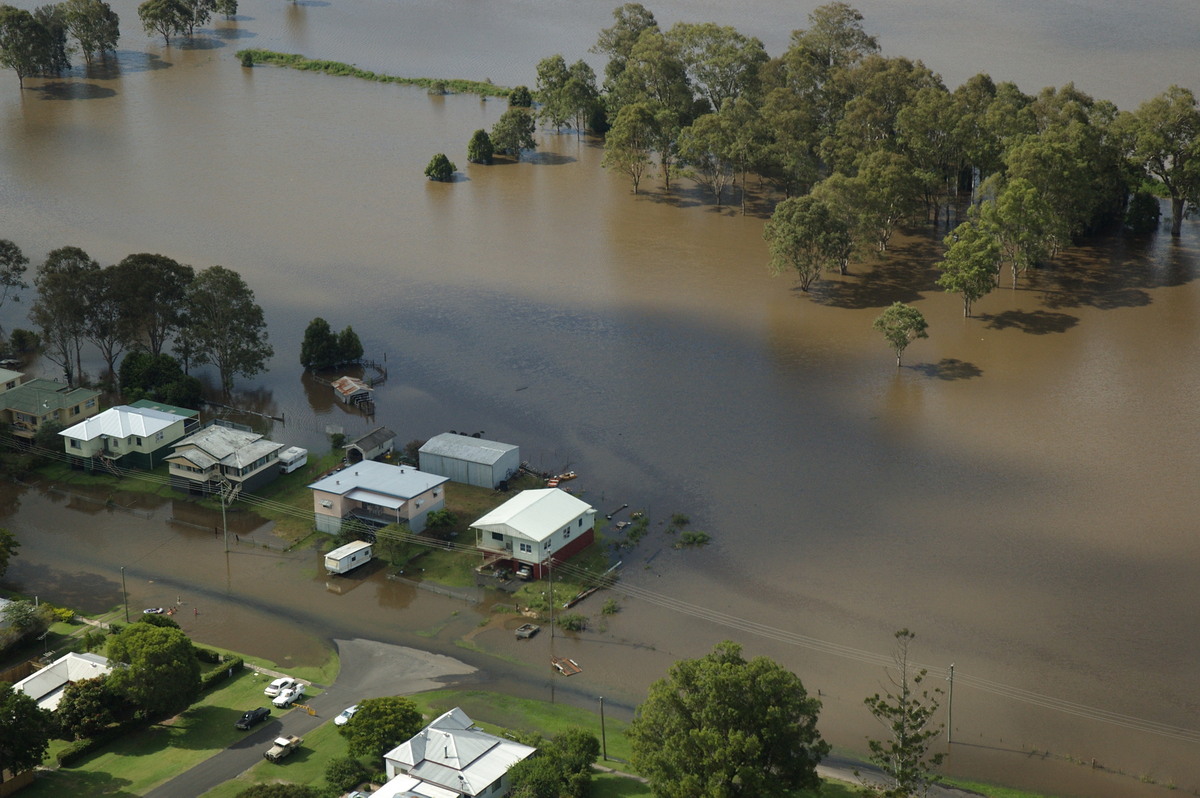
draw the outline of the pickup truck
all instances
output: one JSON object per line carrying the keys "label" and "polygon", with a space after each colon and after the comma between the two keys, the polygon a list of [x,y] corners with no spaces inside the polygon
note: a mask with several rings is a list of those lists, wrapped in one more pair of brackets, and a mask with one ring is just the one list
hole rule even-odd
{"label": "pickup truck", "polygon": [[264,753],[264,758],[273,762],[277,762],[287,756],[302,744],[303,738],[292,735],[284,737],[279,737],[274,740],[271,748]]}

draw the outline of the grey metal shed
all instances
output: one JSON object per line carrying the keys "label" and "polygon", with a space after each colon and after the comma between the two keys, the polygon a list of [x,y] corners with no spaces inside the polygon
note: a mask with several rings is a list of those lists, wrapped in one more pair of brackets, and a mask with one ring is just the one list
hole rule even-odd
{"label": "grey metal shed", "polygon": [[419,450],[419,467],[421,471],[446,477],[457,482],[491,488],[497,487],[500,482],[515,475],[521,466],[518,446],[452,433],[442,433],[428,440]]}

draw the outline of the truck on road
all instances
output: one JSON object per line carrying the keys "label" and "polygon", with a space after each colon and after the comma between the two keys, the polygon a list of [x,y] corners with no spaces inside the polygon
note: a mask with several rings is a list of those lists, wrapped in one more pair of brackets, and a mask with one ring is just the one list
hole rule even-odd
{"label": "truck on road", "polygon": [[272,747],[264,753],[264,758],[272,762],[277,762],[287,756],[302,744],[303,738],[291,735],[274,738]]}

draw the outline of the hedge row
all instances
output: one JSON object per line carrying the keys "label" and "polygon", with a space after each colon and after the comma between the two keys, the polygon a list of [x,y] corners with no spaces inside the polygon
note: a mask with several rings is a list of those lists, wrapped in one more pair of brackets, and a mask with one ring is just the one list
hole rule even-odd
{"label": "hedge row", "polygon": [[61,750],[55,755],[60,767],[68,766],[88,754],[106,745],[117,738],[142,729],[150,724],[145,720],[140,719],[129,721],[111,726],[92,737],[76,741]]}
{"label": "hedge row", "polygon": [[472,93],[487,97],[508,97],[512,89],[486,82],[451,79],[447,80],[430,78],[407,78],[377,73],[340,62],[326,60],[310,59],[300,54],[291,54],[259,49],[240,50],[236,55],[245,63],[269,64],[307,71],[316,71],[331,75],[348,76],[378,82],[420,86],[428,89],[437,86],[453,93]]}
{"label": "hedge row", "polygon": [[202,675],[201,680],[201,692],[206,691],[228,679],[233,675],[241,671],[244,665],[243,658],[234,656],[224,661],[224,667],[218,668]]}

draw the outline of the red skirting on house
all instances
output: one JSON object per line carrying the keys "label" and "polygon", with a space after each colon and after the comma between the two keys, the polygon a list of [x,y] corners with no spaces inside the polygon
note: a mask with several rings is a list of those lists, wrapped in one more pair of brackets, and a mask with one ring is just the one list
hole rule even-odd
{"label": "red skirting on house", "polygon": [[[552,556],[553,564],[556,565],[569,559],[590,545],[594,540],[594,529],[590,528],[555,552]],[[533,578],[542,579],[547,573],[547,562],[533,566]]]}

